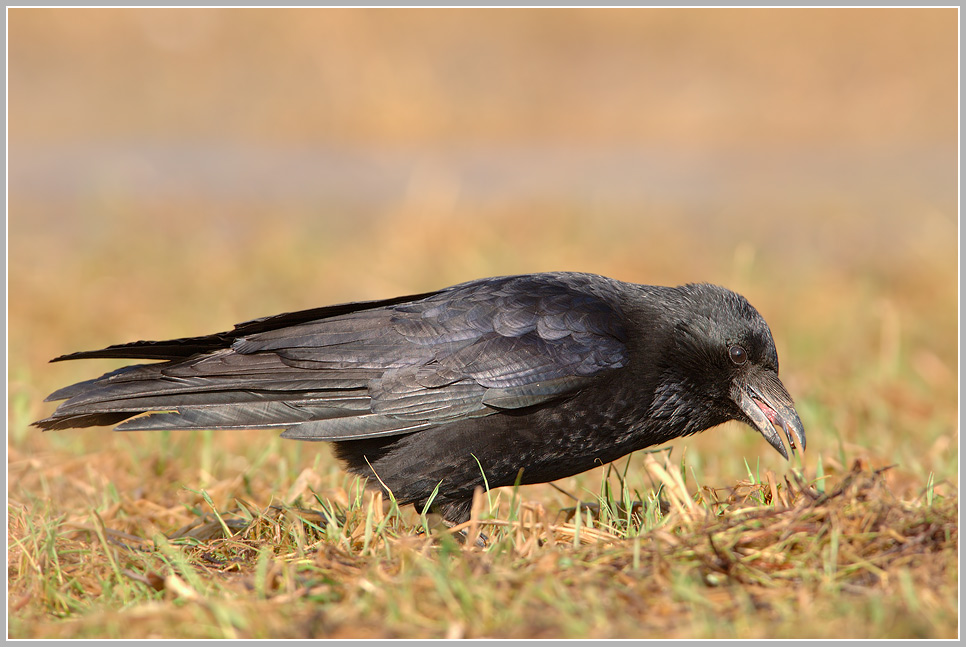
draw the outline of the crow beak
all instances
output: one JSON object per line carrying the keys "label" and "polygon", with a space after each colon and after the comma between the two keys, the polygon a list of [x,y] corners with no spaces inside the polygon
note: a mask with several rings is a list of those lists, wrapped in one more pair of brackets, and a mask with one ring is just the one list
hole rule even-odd
{"label": "crow beak", "polygon": [[789,456],[776,427],[780,427],[784,432],[793,453],[799,448],[804,451],[806,444],[804,429],[791,397],[774,371],[761,370],[752,372],[746,381],[736,381],[732,389],[732,397],[746,417],[749,424],[759,431],[766,440],[788,461]]}

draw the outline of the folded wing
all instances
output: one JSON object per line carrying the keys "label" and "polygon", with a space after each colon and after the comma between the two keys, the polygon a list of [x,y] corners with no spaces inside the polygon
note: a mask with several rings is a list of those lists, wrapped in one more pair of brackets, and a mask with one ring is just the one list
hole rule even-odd
{"label": "folded wing", "polygon": [[139,342],[57,358],[122,357],[165,360],[159,363],[134,365],[56,391],[47,400],[64,400],[52,416],[35,424],[50,429],[121,423],[117,430],[168,429],[285,428],[284,437],[312,440],[339,441],[410,433],[457,420],[537,406],[565,397],[627,362],[625,333],[617,299],[581,275],[550,274],[484,279],[426,295],[336,306],[266,318],[238,325],[232,332],[166,342]]}

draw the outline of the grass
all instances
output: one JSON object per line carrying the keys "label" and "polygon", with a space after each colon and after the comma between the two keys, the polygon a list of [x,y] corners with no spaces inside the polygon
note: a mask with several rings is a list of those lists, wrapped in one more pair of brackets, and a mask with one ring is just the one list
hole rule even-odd
{"label": "grass", "polygon": [[[769,470],[727,489],[685,484],[681,467],[662,454],[632,455],[623,467],[642,466],[652,482],[629,484],[625,472],[609,467],[595,501],[556,512],[509,489],[479,495],[466,531],[486,533],[486,547],[456,541],[453,529],[423,529],[424,521],[414,510],[402,510],[361,489],[349,478],[339,492],[323,495],[308,489],[291,501],[259,506],[248,499],[243,482],[213,484],[212,492],[183,490],[190,503],[162,511],[170,524],[184,526],[169,534],[142,532],[159,513],[157,502],[124,494],[93,508],[58,514],[18,501],[10,501],[10,634],[14,637],[46,638],[491,637],[883,637],[952,637],[956,631],[957,499],[932,492],[913,501],[898,500],[890,490],[887,470],[872,470],[857,460],[849,470],[828,475],[825,494],[797,471],[782,479]],[[232,503],[219,508],[215,490]]]}

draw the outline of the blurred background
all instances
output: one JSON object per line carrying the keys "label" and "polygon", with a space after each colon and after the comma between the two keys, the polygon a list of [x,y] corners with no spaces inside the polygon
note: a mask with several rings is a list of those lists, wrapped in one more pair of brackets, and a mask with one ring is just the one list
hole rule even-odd
{"label": "blurred background", "polygon": [[[120,441],[155,446],[147,436],[121,441],[104,430],[39,434],[26,425],[53,409],[41,399],[58,386],[112,369],[108,362],[46,365],[53,355],[138,339],[160,339],[214,332],[250,318],[338,302],[420,292],[483,276],[551,270],[585,270],[640,283],[716,282],[743,292],[768,320],[778,343],[784,381],[798,401],[809,435],[808,469],[821,456],[827,469],[859,458],[900,465],[914,480],[957,481],[958,13],[953,9],[419,9],[10,9],[8,13],[8,257],[9,443],[14,457],[59,447],[83,451]],[[686,440],[688,458],[726,480],[747,474],[740,457],[782,471],[786,464],[753,431],[735,428]]]}

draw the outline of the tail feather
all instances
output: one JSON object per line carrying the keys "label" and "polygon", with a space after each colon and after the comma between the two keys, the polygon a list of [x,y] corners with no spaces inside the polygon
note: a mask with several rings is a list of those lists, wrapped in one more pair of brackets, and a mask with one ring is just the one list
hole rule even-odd
{"label": "tail feather", "polygon": [[96,426],[112,426],[137,414],[126,412],[104,412],[89,414],[63,414],[59,415],[55,412],[53,416],[31,423],[35,426],[45,430],[55,430]]}

